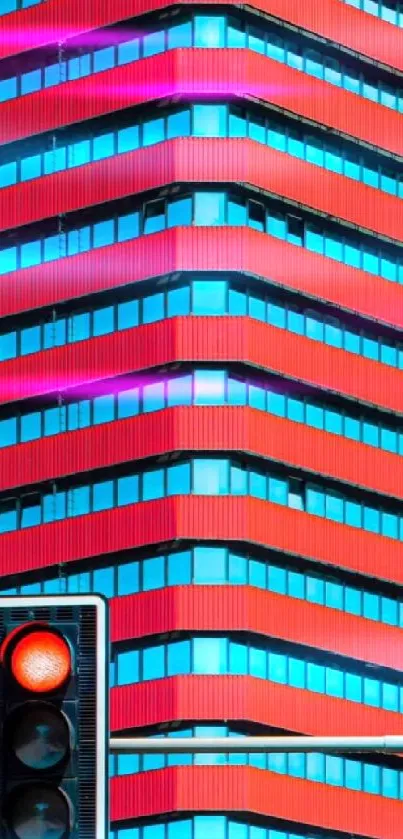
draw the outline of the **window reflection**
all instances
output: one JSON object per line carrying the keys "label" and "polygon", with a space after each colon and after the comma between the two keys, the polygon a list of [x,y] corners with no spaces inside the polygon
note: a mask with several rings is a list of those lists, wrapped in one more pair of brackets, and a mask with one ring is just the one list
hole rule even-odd
{"label": "window reflection", "polygon": [[[253,556],[238,554],[227,548],[207,544],[196,546],[190,550],[173,552],[166,555],[136,560],[124,561],[116,566],[109,566],[64,577],[59,577],[34,584],[42,593],[64,593],[67,583],[76,590],[100,592],[108,597],[122,596],[173,585],[214,585],[224,583],[235,585],[250,585],[279,594],[300,599],[390,625],[403,626],[403,605],[397,599],[351,586],[339,579],[328,578],[317,571],[297,571],[286,564],[282,565],[264,561]],[[339,695],[341,689],[340,672],[327,667],[326,690],[331,695]],[[18,588],[7,589],[8,593],[20,593],[25,584],[21,584]],[[396,703],[398,697],[392,690],[390,702]]]}
{"label": "window reflection", "polygon": [[[329,655],[319,661],[313,650],[289,653],[287,644],[282,644],[282,649],[275,649],[273,642],[268,641],[265,645],[234,640],[226,637],[196,636],[196,637],[128,650],[115,651],[114,655],[116,684],[126,684],[187,674],[214,675],[247,675],[285,685],[399,713],[398,693],[402,691],[397,672],[387,681],[376,676],[376,667],[371,678],[359,672],[351,672],[355,664]],[[343,784],[342,766],[339,762],[328,761],[325,767],[327,783]],[[290,773],[303,777],[306,770],[299,760],[300,756],[289,757],[294,770]],[[358,671],[361,665],[357,662],[356,667]],[[314,772],[319,771],[316,764]]]}

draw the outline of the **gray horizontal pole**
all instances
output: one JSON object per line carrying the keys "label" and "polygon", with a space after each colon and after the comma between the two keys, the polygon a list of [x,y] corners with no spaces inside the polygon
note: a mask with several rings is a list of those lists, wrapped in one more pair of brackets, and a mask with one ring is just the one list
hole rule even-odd
{"label": "gray horizontal pole", "polygon": [[150,753],[163,754],[186,753],[194,754],[199,753],[253,753],[296,752],[302,753],[319,752],[403,752],[403,736],[391,735],[377,737],[296,737],[280,736],[276,737],[260,736],[236,738],[192,738],[166,737],[159,739],[141,737],[137,738],[111,737],[109,746],[111,753],[120,753],[129,752],[146,754]]}

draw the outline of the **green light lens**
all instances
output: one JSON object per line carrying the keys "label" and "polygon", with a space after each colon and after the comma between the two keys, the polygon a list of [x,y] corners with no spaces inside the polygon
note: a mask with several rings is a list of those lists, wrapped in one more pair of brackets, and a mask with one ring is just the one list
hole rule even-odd
{"label": "green light lens", "polygon": [[14,791],[8,810],[8,824],[15,839],[69,839],[70,814],[67,799],[59,790],[38,784],[34,786],[20,788]]}

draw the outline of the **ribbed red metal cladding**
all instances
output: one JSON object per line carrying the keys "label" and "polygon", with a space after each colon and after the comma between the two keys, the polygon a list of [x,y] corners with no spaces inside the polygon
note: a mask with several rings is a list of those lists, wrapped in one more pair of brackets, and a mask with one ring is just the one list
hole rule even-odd
{"label": "ribbed red metal cladding", "polygon": [[[0,549],[7,572],[52,564],[176,538],[245,540],[315,557],[324,562],[402,581],[400,546],[389,540],[310,518],[308,527],[305,514],[249,499],[178,498],[136,506],[1,536]],[[216,93],[217,78],[225,78],[219,88],[268,99],[299,114],[302,106],[310,118],[356,135],[355,121],[367,125],[362,138],[403,154],[403,133],[396,114],[271,62],[245,52],[234,75],[233,55],[222,51],[205,55],[202,72],[196,75],[201,56],[188,51],[170,58],[166,56],[106,74],[53,91],[46,91],[3,106],[3,141],[13,137],[12,120],[20,137],[180,90],[188,93],[200,85]],[[287,262],[273,267],[272,279],[322,295],[327,275],[334,300],[394,322],[399,290],[373,278],[269,241],[250,232],[219,231],[210,232],[178,231],[148,241],[110,249],[7,278],[3,287],[6,313],[24,308],[89,292],[92,282],[97,289],[176,269],[178,265],[209,262],[209,268],[245,264],[255,267],[246,269],[267,276],[267,255],[274,262],[286,255],[291,278],[285,277]],[[164,813],[208,810],[252,812],[377,839],[400,839],[400,803],[293,779],[244,767],[183,767],[112,780],[112,820]],[[112,689],[112,729],[143,725],[166,719],[250,719],[284,729],[314,733],[402,733],[399,715],[252,679],[251,677],[187,677]],[[121,630],[121,638],[160,631],[158,627],[213,629],[244,628],[316,646],[320,637],[321,648],[395,666],[400,643],[397,629],[370,625],[371,646],[363,620],[295,601],[287,630],[281,623],[284,600],[266,592],[216,587],[155,592],[112,602],[113,632]],[[190,143],[178,143],[174,152],[159,148],[157,176],[172,180],[215,179],[242,180],[284,194],[284,158],[270,152],[258,159],[242,149],[242,167],[234,149],[225,169],[219,143]],[[298,0],[289,0],[287,19],[376,56],[392,56],[402,66],[397,30],[332,0],[324,0],[320,16],[314,0],[307,0],[302,10]],[[380,195],[376,203],[380,218],[361,211],[357,189],[346,203],[346,183],[324,172],[312,179],[307,165],[291,162],[289,196],[330,213],[399,238],[396,201]],[[47,215],[115,197],[119,178],[126,179],[131,165],[131,192],[147,189],[149,170],[142,181],[136,165],[148,166],[148,156],[141,153],[85,171],[51,177],[53,206]],[[87,15],[80,0],[57,0],[25,12],[26,31],[37,25],[38,38],[49,40],[49,27],[93,28],[133,14],[132,0],[102,0]],[[165,343],[174,358],[209,358],[206,345],[217,340],[217,359],[226,359],[237,347],[257,365],[262,355],[258,345],[268,336],[253,324],[238,330],[232,321],[234,344],[209,325],[205,336],[182,329],[160,333],[159,356]],[[224,409],[218,447],[265,445],[281,459],[298,456],[286,423],[242,410],[241,440],[235,431],[241,415]],[[120,357],[108,358],[105,344],[85,347],[79,355],[52,354],[57,377],[67,377],[67,361],[74,361],[79,380],[104,366],[113,375],[115,362],[127,365],[133,347],[129,338]],[[0,215],[2,229],[36,219],[37,183],[3,192],[4,210]],[[169,434],[175,447],[198,434],[203,444],[210,444],[217,413],[201,414],[195,429],[190,428],[196,414],[192,411],[166,412]],[[327,435],[300,428],[300,456],[313,459],[320,469],[336,467],[344,441],[330,442]],[[378,451],[370,463],[365,447],[351,445],[359,460],[343,466],[353,474],[360,464],[366,479],[375,479],[378,466],[384,487],[400,487],[399,479],[386,473],[399,470],[396,459]],[[322,368],[323,387],[340,387],[346,380],[335,350],[333,371],[329,355]],[[130,432],[121,444],[115,443],[115,455],[129,459],[135,450],[134,436],[144,419],[123,424]],[[45,449],[36,444],[5,455],[32,457],[30,468],[37,471]],[[350,372],[351,378],[361,375],[360,393],[370,394],[374,364]],[[65,435],[63,443],[87,445],[94,437],[91,428],[81,436]],[[377,383],[382,402],[389,389],[399,390],[397,377],[380,384],[383,367]],[[301,369],[314,376],[317,358],[308,347]],[[6,31],[4,51],[15,51],[8,37],[15,15],[0,20]],[[264,0],[265,10],[284,17],[281,0]],[[52,439],[44,467],[62,457]],[[276,166],[279,175],[262,185],[261,170]],[[277,354],[271,350],[270,363],[285,364],[285,346]],[[17,201],[29,208],[25,220],[16,214]],[[150,345],[143,351],[149,367],[156,358]],[[158,445],[158,415],[149,445]],[[157,242],[166,249],[148,259]],[[78,199],[77,177],[86,192]],[[320,190],[334,194],[327,204]],[[135,13],[148,10],[142,0]],[[180,429],[175,428],[176,416],[183,417]],[[270,68],[270,92],[264,81]],[[160,78],[169,79],[162,94]],[[37,376],[35,364],[25,375]],[[117,264],[129,254],[129,265]],[[396,411],[403,400],[391,400]],[[353,289],[342,286],[353,279]],[[270,434],[279,434],[271,446]],[[141,606],[135,618],[133,604]]]}
{"label": "ribbed red metal cladding", "polygon": [[307,0],[303,3],[298,0],[287,0],[287,4],[282,0],[263,0],[265,11],[304,29],[318,34],[325,38],[368,56],[375,61],[379,61],[398,69],[403,70],[403,64],[401,40],[397,27],[358,10],[345,5],[338,0],[321,0],[320,4],[315,0]]}
{"label": "ribbed red metal cladding", "polygon": [[403,291],[401,286],[339,263],[251,229],[241,228],[176,228],[128,242],[103,248],[58,261],[4,275],[0,284],[0,317],[74,298],[176,271],[239,271],[255,274],[282,286],[290,287],[377,320],[403,327]]}
{"label": "ribbed red metal cladding", "polygon": [[[78,33],[98,28],[103,26],[157,9],[163,8],[170,4],[165,0],[137,0],[135,11],[131,0],[98,0],[95,8],[83,9],[80,0],[52,0],[52,3],[35,7],[24,12],[23,23],[17,13],[0,18],[0,59],[28,49],[47,43],[51,40],[62,41],[74,32]],[[286,20],[306,30],[314,32],[372,58],[403,70],[400,33],[397,28],[356,10],[337,3],[333,0],[322,0],[319,7],[316,0],[308,0],[301,6],[299,0],[289,0],[285,6],[283,0],[259,0],[253,4],[255,8]],[[197,0],[198,4],[210,5],[211,0]],[[187,0],[187,5],[191,6],[196,0]],[[26,30],[30,30],[30,37],[26,38]],[[229,0],[228,5],[235,4],[235,0]]]}
{"label": "ribbed red metal cladding", "polygon": [[159,98],[183,94],[187,99],[202,91],[204,96],[250,95],[260,100],[273,103],[294,113],[348,134],[397,154],[403,155],[403,130],[401,117],[399,113],[251,51],[223,49],[203,49],[197,48],[172,51],[15,99],[0,105],[0,144],[10,142]]}
{"label": "ribbed red metal cladding", "polygon": [[[324,650],[381,666],[396,669],[397,663],[403,661],[403,634],[400,628],[387,626],[345,613],[295,599],[286,601],[282,595],[245,586],[180,586],[142,593],[123,598],[116,598],[110,601],[111,642],[184,630],[195,631],[243,631]],[[288,618],[284,621],[286,603]]]}
{"label": "ribbed red metal cladding", "polygon": [[190,407],[170,408],[159,412],[39,440],[0,450],[0,491],[4,490],[123,463],[172,452],[216,451],[221,452],[246,452],[334,478],[388,495],[403,499],[403,477],[401,457],[349,440],[246,407],[227,407]]}
{"label": "ribbed red metal cladding", "polygon": [[362,574],[399,583],[403,583],[402,548],[398,541],[311,516],[305,513],[252,498],[181,496],[129,506],[4,534],[0,538],[0,560],[6,561],[7,574],[11,574],[120,551],[183,539],[198,541],[213,540],[228,542],[242,541],[270,547],[283,552],[315,559],[330,566],[341,567]]}
{"label": "ribbed red metal cladding", "polygon": [[188,675],[111,688],[111,731],[120,731],[157,725],[177,720],[190,721],[209,721],[222,720],[255,723],[281,730],[309,735],[348,736],[379,736],[380,732],[402,734],[402,715],[340,699],[248,676]]}
{"label": "ribbed red metal cladding", "polygon": [[266,370],[281,373],[294,379],[398,412],[403,412],[403,392],[401,388],[401,371],[373,361],[342,351],[246,317],[180,317],[166,320],[71,345],[5,362],[1,364],[0,403],[58,391],[75,385],[99,381],[180,361],[223,362],[236,361]]}
{"label": "ribbed red metal cladding", "polygon": [[[403,201],[338,174],[322,170],[316,166],[246,139],[182,138],[53,175],[45,179],[38,179],[0,191],[0,227],[4,229],[19,227],[44,217],[50,217],[177,182],[202,183],[244,183],[300,203],[326,214],[397,240],[403,237]],[[46,205],[40,200],[46,187]]]}
{"label": "ribbed red metal cladding", "polygon": [[168,769],[111,779],[112,800],[111,817],[112,821],[163,813],[178,812],[182,817],[185,812],[209,811],[254,813],[350,834],[364,835],[372,839],[401,839],[401,802],[388,799],[387,804],[380,797],[310,782],[248,767],[226,766],[191,767],[172,767]]}

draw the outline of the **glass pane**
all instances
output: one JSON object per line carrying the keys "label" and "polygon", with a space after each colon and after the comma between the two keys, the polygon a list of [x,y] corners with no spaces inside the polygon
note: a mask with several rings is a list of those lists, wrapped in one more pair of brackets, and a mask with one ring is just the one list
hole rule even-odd
{"label": "glass pane", "polygon": [[164,469],[149,471],[143,475],[143,500],[145,501],[163,497],[164,493]]}
{"label": "glass pane", "polygon": [[135,593],[139,591],[139,562],[132,562],[119,566],[118,567],[118,594],[123,595]]}
{"label": "glass pane", "polygon": [[167,316],[172,317],[190,314],[190,286],[182,286],[178,288],[170,289],[167,294]]}
{"label": "glass pane", "polygon": [[189,107],[188,109],[179,111],[168,115],[167,120],[167,138],[169,139],[177,137],[185,137],[190,135],[191,131],[191,112]]}
{"label": "glass pane", "polygon": [[21,160],[21,181],[27,181],[41,176],[41,162],[42,156],[40,154],[32,156],[26,157]]}
{"label": "glass pane", "polygon": [[196,674],[218,674],[227,672],[226,653],[227,643],[226,639],[216,638],[195,638],[193,641],[193,672]]}
{"label": "glass pane", "polygon": [[146,121],[143,125],[143,145],[147,146],[155,144],[164,140],[164,118],[159,118],[155,119]]}
{"label": "glass pane", "polygon": [[20,336],[21,340],[21,355],[27,355],[31,353],[38,352],[41,348],[41,331],[40,326],[33,326],[21,330]]}
{"label": "glass pane", "polygon": [[109,306],[94,311],[93,316],[93,332],[94,336],[107,334],[114,331],[114,306]]}
{"label": "glass pane", "polygon": [[37,439],[41,436],[41,413],[37,411],[22,416],[20,426],[20,436],[21,442]]}
{"label": "glass pane", "polygon": [[37,69],[26,73],[23,73],[21,77],[21,95],[30,94],[28,93],[34,92],[40,89],[41,85],[41,69]]}
{"label": "glass pane", "polygon": [[227,577],[226,572],[226,559],[227,553],[226,549],[222,548],[194,547],[194,582],[201,584],[211,584],[224,583]]}
{"label": "glass pane", "polygon": [[101,568],[94,571],[92,591],[100,593],[109,598],[115,595],[114,586],[114,568],[110,567],[108,568]]}
{"label": "glass pane", "polygon": [[138,502],[139,498],[139,477],[135,475],[131,476],[125,477],[118,479],[118,501],[117,499],[118,506],[121,506]]}
{"label": "glass pane", "polygon": [[189,494],[191,490],[191,468],[189,463],[183,463],[168,467],[167,472],[167,490],[166,488],[167,495]]}
{"label": "glass pane", "polygon": [[192,557],[190,551],[183,551],[168,555],[168,585],[181,585],[190,584],[192,580],[191,561]]}
{"label": "glass pane", "polygon": [[325,691],[325,669],[322,665],[317,665],[311,662],[307,662],[307,688],[313,692],[324,693]]}
{"label": "glass pane", "polygon": [[134,39],[120,44],[118,48],[118,64],[122,65],[139,59],[139,39]]}
{"label": "glass pane", "polygon": [[93,247],[96,248],[105,246],[113,243],[114,239],[114,220],[110,218],[110,220],[99,222],[93,225]]}
{"label": "glass pane", "polygon": [[229,465],[227,460],[214,460],[207,459],[203,460],[195,460],[194,463],[193,489],[194,493],[204,495],[214,495],[227,494],[229,490]]}
{"label": "glass pane", "polygon": [[152,412],[163,409],[165,404],[164,393],[164,382],[159,382],[153,384],[145,385],[143,389],[143,409],[144,413]]}
{"label": "glass pane", "polygon": [[225,375],[224,371],[212,371],[205,370],[201,371],[195,371],[194,378],[194,405],[220,405],[224,404],[225,398]]}
{"label": "glass pane", "polygon": [[227,310],[227,292],[228,284],[224,281],[213,282],[206,280],[197,280],[192,283],[193,309],[194,314],[205,315],[224,314]]}
{"label": "glass pane", "polygon": [[112,508],[114,505],[114,483],[111,479],[110,481],[105,481],[94,484],[93,491],[93,510],[98,511]]}
{"label": "glass pane", "polygon": [[194,136],[205,137],[224,137],[227,133],[226,127],[227,117],[227,107],[224,105],[195,105],[193,109],[194,131]]}
{"label": "glass pane", "polygon": [[167,31],[168,41],[168,49],[184,48],[192,46],[192,25],[190,21],[168,27],[168,33]]}
{"label": "glass pane", "polygon": [[118,131],[118,152],[121,153],[128,152],[137,149],[139,146],[139,127],[135,125]]}
{"label": "glass pane", "polygon": [[5,187],[16,183],[17,179],[17,166],[15,162],[11,162],[0,166],[0,187]]}
{"label": "glass pane", "polygon": [[114,134],[111,132],[94,138],[93,143],[93,157],[94,161],[103,159],[112,156],[114,153]]}
{"label": "glass pane", "polygon": [[16,97],[17,95],[17,81],[16,77],[12,77],[0,81],[0,103]]}
{"label": "glass pane", "polygon": [[218,225],[224,223],[225,197],[224,193],[204,193],[196,192],[194,198],[195,203],[194,216],[195,224],[203,226]]}
{"label": "glass pane", "polygon": [[93,401],[93,421],[94,425],[112,421],[113,421],[115,413],[115,401],[113,395],[107,395],[95,397]]}
{"label": "glass pane", "polygon": [[0,449],[12,445],[16,444],[17,440],[17,422],[16,418],[12,417],[0,421]]}
{"label": "glass pane", "polygon": [[142,589],[145,591],[157,589],[163,587],[165,583],[165,566],[164,557],[160,556],[158,557],[154,557],[144,560],[142,564],[143,576],[143,582]]}
{"label": "glass pane", "polygon": [[[21,246],[20,252],[21,254],[21,268],[28,267],[40,264],[41,260],[41,246],[42,242],[39,240],[35,241],[29,242]],[[1,253],[0,256],[1,259]]]}
{"label": "glass pane", "polygon": [[162,678],[165,674],[166,670],[165,663],[165,651],[166,649],[164,645],[160,645],[144,649],[142,653],[143,665],[142,679],[145,680]]}
{"label": "glass pane", "polygon": [[94,52],[93,61],[94,73],[96,73],[113,67],[115,62],[114,57],[115,52],[114,47],[107,47],[103,49]]}
{"label": "glass pane", "polygon": [[190,405],[192,401],[192,376],[183,376],[167,381],[167,403],[169,407],[184,405]]}
{"label": "glass pane", "polygon": [[39,494],[33,494],[22,498],[21,503],[21,528],[25,528],[41,524],[41,498]]}
{"label": "glass pane", "polygon": [[191,645],[190,641],[182,641],[176,642],[168,644],[168,666],[167,675],[169,676],[190,673],[191,669]]}
{"label": "glass pane", "polygon": [[163,52],[165,49],[165,33],[162,29],[161,31],[157,31],[146,34],[143,38],[142,44],[143,48],[143,57],[147,57]]}
{"label": "glass pane", "polygon": [[165,211],[165,205],[164,201],[155,201],[145,205],[144,216],[144,234],[149,234],[163,230],[165,227],[166,220]]}
{"label": "glass pane", "polygon": [[225,17],[196,16],[194,19],[194,43],[196,47],[225,47]]}

